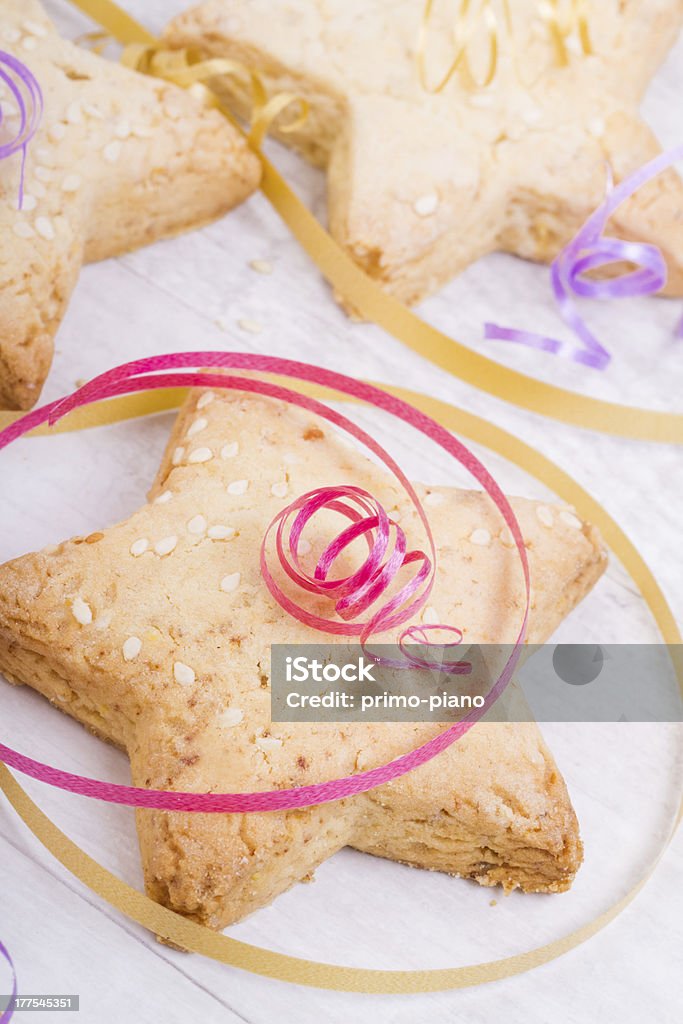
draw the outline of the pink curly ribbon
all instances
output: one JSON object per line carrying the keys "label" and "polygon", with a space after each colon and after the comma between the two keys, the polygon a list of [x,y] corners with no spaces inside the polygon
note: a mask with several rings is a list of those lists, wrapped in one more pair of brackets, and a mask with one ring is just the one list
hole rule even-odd
{"label": "pink curly ribbon", "polygon": [[[19,124],[15,135],[6,142],[0,144],[0,160],[7,158],[20,151],[22,155],[18,207],[21,211],[23,205],[23,201],[27,148],[37,131],[43,114],[43,96],[39,83],[26,65],[10,54],[0,50],[0,81],[4,83],[10,91],[16,102],[19,114]],[[1,131],[5,117],[0,106],[0,129]]]}
{"label": "pink curly ribbon", "polygon": [[[652,244],[632,242],[604,237],[603,233],[609,219],[618,207],[646,183],[683,158],[683,145],[662,153],[609,191],[605,200],[589,218],[569,244],[560,253],[551,265],[551,280],[554,297],[561,316],[583,345],[570,354],[573,360],[595,369],[604,370],[611,360],[611,355],[600,343],[578,312],[573,300],[575,296],[606,300],[649,295],[661,290],[667,282],[667,267],[662,251]],[[516,342],[541,351],[557,354],[566,346],[564,341],[523,330],[485,323],[484,339]],[[635,264],[637,268],[610,280],[596,280],[583,277],[589,271],[621,261]],[[676,336],[683,336],[683,320],[676,329]]]}
{"label": "pink curly ribbon", "polygon": [[[431,647],[423,626],[418,637],[415,626],[404,630],[397,641],[404,660],[374,654],[365,646],[373,633],[391,629],[406,622],[424,606],[433,587],[436,550],[430,527],[426,524],[432,559],[422,551],[408,551],[406,534],[370,493],[355,486],[320,487],[299,497],[277,515],[265,533],[261,549],[261,572],[270,593],[287,613],[313,629],[337,635],[358,636],[365,653],[377,663],[391,668],[418,667],[436,667],[447,673],[464,674],[471,672],[471,664],[464,662],[428,662],[408,649],[406,642],[409,638]],[[302,567],[299,550],[303,531],[311,519],[322,510],[337,512],[352,522],[323,549],[312,575]],[[300,589],[335,601],[335,609],[342,621],[323,618],[309,612],[301,605],[287,596],[271,574],[267,560],[267,543],[274,528],[276,550],[281,568]],[[351,575],[330,579],[330,573],[338,557],[359,537],[365,537],[368,545],[368,557]],[[401,569],[416,562],[418,567],[410,579],[366,621],[353,622],[378,602],[396,580]],[[463,633],[455,627],[442,624],[432,626],[434,630],[456,633],[458,640],[439,648],[457,646],[463,639]]]}
{"label": "pink curly ribbon", "polygon": [[[508,684],[520,657],[529,615],[530,583],[528,559],[520,527],[508,500],[489,472],[470,450],[425,413],[374,386],[311,364],[249,353],[191,352],[140,359],[104,373],[71,395],[30,412],[0,432],[0,449],[44,423],[54,424],[71,410],[105,398],[158,388],[194,387],[233,390],[265,396],[301,407],[343,429],[373,452],[400,482],[428,530],[427,517],[413,486],[393,458],[367,433],[345,417],[316,400],[285,387],[265,381],[220,373],[197,373],[196,368],[217,368],[270,373],[327,387],[380,408],[415,428],[442,448],[471,474],[492,500],[509,529],[520,558],[525,588],[525,605],[519,632],[508,660],[481,707],[419,747],[390,762],[367,771],[326,782],[287,789],[245,793],[198,793],[148,789],[111,784],[70,773],[36,761],[0,743],[0,759],[22,773],[67,791],[113,803],[164,810],[210,813],[238,813],[292,809],[339,800],[380,786],[428,762],[463,736],[489,709]],[[192,372],[161,372],[192,368]]]}
{"label": "pink curly ribbon", "polygon": [[4,945],[0,940],[0,955],[4,958],[11,968],[13,981],[13,985],[11,997],[7,1007],[2,1013],[0,1017],[0,1024],[9,1024],[10,1020],[12,1019],[15,1007],[15,1002],[18,992],[16,971],[11,956]]}

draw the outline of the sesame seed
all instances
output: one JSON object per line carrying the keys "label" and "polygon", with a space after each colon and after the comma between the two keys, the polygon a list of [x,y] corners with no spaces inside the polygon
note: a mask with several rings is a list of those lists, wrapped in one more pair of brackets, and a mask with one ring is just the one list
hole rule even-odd
{"label": "sesame seed", "polygon": [[82,179],[77,174],[69,174],[64,179],[61,187],[64,192],[75,192],[81,187]]}
{"label": "sesame seed", "polygon": [[272,273],[273,268],[272,264],[268,261],[258,259],[249,260],[249,267],[256,272],[262,274],[268,274]]}
{"label": "sesame seed", "polygon": [[439,492],[429,492],[424,499],[424,504],[431,507],[437,507],[443,505],[445,502],[445,496]]}
{"label": "sesame seed", "polygon": [[12,43],[16,43],[21,37],[21,33],[17,29],[9,27],[4,30],[3,34],[3,38],[8,42]]}
{"label": "sesame seed", "polygon": [[54,228],[51,221],[47,217],[41,216],[35,220],[35,228],[40,236],[47,240],[53,240],[55,236]]}
{"label": "sesame seed", "polygon": [[54,142],[60,141],[65,138],[66,130],[64,126],[61,122],[54,122],[48,129],[47,133],[50,140]]}
{"label": "sesame seed", "polygon": [[25,50],[30,51],[34,50],[37,45],[37,39],[33,36],[28,35],[22,41],[22,46]]}
{"label": "sesame seed", "polygon": [[271,489],[271,493],[275,496],[279,498],[284,498],[288,491],[288,486],[286,482],[280,482],[272,485]]}
{"label": "sesame seed", "polygon": [[172,465],[176,466],[180,464],[185,454],[185,447],[177,447],[174,451],[172,457]]}
{"label": "sesame seed", "polygon": [[263,329],[261,324],[257,321],[247,318],[241,318],[237,321],[239,328],[248,333],[256,334],[260,333]]}
{"label": "sesame seed", "polygon": [[66,120],[71,124],[77,124],[82,123],[83,118],[81,104],[77,101],[73,101],[67,106],[66,113]]}
{"label": "sesame seed", "polygon": [[239,447],[238,442],[233,442],[222,446],[220,454],[222,459],[228,459],[236,457],[239,451]]}
{"label": "sesame seed", "polygon": [[560,520],[568,526],[579,530],[582,526],[582,522],[575,514],[568,510],[564,510],[560,512]]}
{"label": "sesame seed", "polygon": [[439,200],[437,195],[433,193],[419,197],[413,204],[413,208],[418,215],[424,217],[433,214],[436,210],[439,204]]}
{"label": "sesame seed", "polygon": [[605,135],[606,126],[604,120],[600,118],[592,118],[588,123],[588,130],[591,135],[596,138],[600,138]]}
{"label": "sesame seed", "polygon": [[93,104],[89,103],[83,103],[83,112],[87,114],[87,115],[96,119],[103,120],[104,118],[104,114],[101,109],[97,106]]}
{"label": "sesame seed", "polygon": [[44,25],[32,20],[27,19],[21,24],[24,30],[38,37],[42,38],[47,35],[47,30]]}
{"label": "sesame seed", "polygon": [[115,128],[115,134],[118,139],[125,140],[130,136],[131,132],[131,128],[128,122],[124,120],[118,123]]}
{"label": "sesame seed", "polygon": [[113,140],[104,146],[102,153],[105,161],[112,164],[117,162],[121,154],[122,147],[121,142],[117,140]]}
{"label": "sesame seed", "polygon": [[13,225],[13,231],[19,238],[28,238],[33,237],[35,233],[32,227],[25,220],[16,220]]}
{"label": "sesame seed", "polygon": [[240,585],[241,575],[239,571],[225,576],[221,581],[220,586],[221,591],[228,593],[236,591]]}
{"label": "sesame seed", "polygon": [[201,432],[208,426],[208,419],[201,417],[199,417],[191,424],[187,432],[187,437],[190,438]]}
{"label": "sesame seed", "polygon": [[283,743],[282,739],[274,737],[267,737],[263,736],[256,739],[256,746],[265,753],[282,747]]}
{"label": "sesame seed", "polygon": [[25,193],[22,198],[21,209],[24,212],[29,212],[35,209],[37,205],[37,199],[33,195]]}
{"label": "sesame seed", "polygon": [[241,723],[244,717],[242,710],[238,708],[234,708],[227,708],[220,714],[219,719],[220,724],[224,727],[233,727]]}
{"label": "sesame seed", "polygon": [[177,545],[179,539],[174,535],[170,535],[170,536],[163,538],[156,543],[154,550],[159,556],[163,557],[173,552]]}
{"label": "sesame seed", "polygon": [[151,138],[154,133],[152,129],[149,126],[137,125],[132,127],[132,131],[133,135],[138,138]]}
{"label": "sesame seed", "polygon": [[204,516],[200,514],[198,514],[188,521],[187,528],[189,532],[195,535],[200,535],[206,532],[207,526],[207,522]]}
{"label": "sesame seed", "polygon": [[161,505],[166,503],[171,500],[173,496],[173,492],[169,490],[166,490],[154,500],[154,505]]}
{"label": "sesame seed", "polygon": [[228,494],[237,496],[245,494],[249,485],[249,481],[246,479],[241,479],[232,482],[228,485],[227,490]]}
{"label": "sesame seed", "polygon": [[54,167],[55,162],[53,150],[50,148],[42,147],[38,147],[35,151],[36,158],[43,164],[49,167]]}
{"label": "sesame seed", "polygon": [[139,654],[142,647],[142,642],[140,638],[136,636],[132,636],[127,638],[122,647],[122,653],[125,661],[133,661]]}
{"label": "sesame seed", "polygon": [[527,108],[523,111],[522,116],[524,122],[530,125],[537,123],[541,119],[543,112],[541,108],[537,106]]}
{"label": "sesame seed", "polygon": [[140,538],[132,543],[130,549],[130,554],[134,557],[139,557],[147,551],[149,547],[149,542],[147,538]]}
{"label": "sesame seed", "polygon": [[213,457],[213,453],[211,449],[207,447],[200,447],[191,452],[188,458],[188,463],[193,464],[199,464],[209,462]]}
{"label": "sesame seed", "polygon": [[298,545],[298,550],[299,554],[304,556],[311,552],[311,545],[305,538],[300,538]]}
{"label": "sesame seed", "polygon": [[491,536],[488,530],[481,528],[474,530],[470,536],[469,539],[471,543],[480,546],[487,546],[491,540]]}
{"label": "sesame seed", "polygon": [[215,396],[214,392],[210,391],[205,391],[200,397],[197,402],[196,409],[200,410],[204,408],[213,402]]}
{"label": "sesame seed", "polygon": [[71,608],[73,616],[80,625],[88,625],[92,623],[93,619],[93,615],[91,607],[79,596],[73,600]]}
{"label": "sesame seed", "polygon": [[424,609],[421,617],[424,624],[439,624],[441,620],[437,611],[433,606],[429,606]]}
{"label": "sesame seed", "polygon": [[500,541],[503,546],[507,548],[511,548],[515,546],[515,541],[513,537],[511,532],[508,527],[504,527],[500,533]]}
{"label": "sesame seed", "polygon": [[182,116],[182,112],[177,106],[167,103],[164,107],[164,113],[169,119],[174,120],[178,120]]}
{"label": "sesame seed", "polygon": [[52,180],[53,176],[53,172],[49,169],[41,165],[35,167],[33,173],[35,178],[42,182],[48,182]]}
{"label": "sesame seed", "polygon": [[545,527],[553,527],[554,518],[552,510],[546,506],[540,504],[536,509],[536,515],[538,519]]}
{"label": "sesame seed", "polygon": [[230,540],[234,538],[236,532],[234,528],[232,527],[220,524],[215,525],[210,527],[208,531],[208,537],[213,540]]}
{"label": "sesame seed", "polygon": [[196,679],[195,671],[189,666],[182,662],[176,661],[174,664],[173,669],[175,681],[182,686],[188,686],[193,684]]}

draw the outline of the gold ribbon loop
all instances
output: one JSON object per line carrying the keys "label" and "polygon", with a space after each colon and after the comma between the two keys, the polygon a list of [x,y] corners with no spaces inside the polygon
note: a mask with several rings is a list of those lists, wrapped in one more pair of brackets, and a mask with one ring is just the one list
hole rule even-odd
{"label": "gold ribbon loop", "polygon": [[282,92],[274,95],[260,105],[255,104],[252,114],[250,130],[248,138],[249,144],[254,148],[259,149],[265,137],[276,118],[290,106],[299,105],[299,114],[291,121],[278,125],[278,130],[283,133],[291,133],[302,127],[308,118],[310,108],[308,102],[297,94]]}
{"label": "gold ribbon loop", "polygon": [[[499,42],[498,19],[490,0],[480,0],[478,11],[472,4],[471,0],[459,0],[460,6],[456,12],[452,29],[452,37],[455,55],[445,74],[433,85],[429,85],[427,79],[427,51],[429,27],[435,0],[427,0],[419,28],[416,54],[419,78],[423,89],[432,94],[441,93],[457,71],[461,73],[463,85],[470,90],[486,88],[494,80],[497,70]],[[486,72],[481,81],[475,79],[468,53],[469,47],[481,26],[482,19],[488,36],[488,63]]]}
{"label": "gold ribbon loop", "polygon": [[573,37],[578,38],[584,57],[593,53],[586,10],[585,0],[570,0],[568,10],[563,14],[561,8],[561,0],[540,0],[538,7],[540,15],[546,25],[555,49],[557,63],[561,66],[567,66],[570,62],[568,39]]}
{"label": "gold ribbon loop", "polygon": [[[427,58],[429,28],[433,15],[436,0],[426,0],[418,32],[416,55],[419,80],[424,90],[433,94],[442,92],[456,73],[460,73],[462,86],[469,90],[483,89],[490,85],[497,73],[500,44],[499,24],[503,24],[515,69],[520,65],[520,52],[515,40],[515,27],[509,0],[497,0],[501,13],[497,13],[495,0],[458,0],[452,27],[452,41],[455,55],[445,73],[431,86],[428,81]],[[585,0],[565,0],[564,8],[561,0],[539,0],[537,10],[546,28],[554,49],[557,66],[567,66],[570,61],[568,39],[576,38],[584,56],[593,53],[591,42]],[[482,80],[477,81],[473,73],[469,53],[472,42],[484,30],[488,39],[488,65]]]}
{"label": "gold ribbon loop", "polygon": [[[294,93],[284,92],[270,96],[260,74],[240,62],[225,58],[203,59],[199,52],[191,48],[176,50],[164,49],[160,43],[153,44],[130,43],[125,48],[121,57],[122,63],[142,73],[165,80],[184,88],[194,89],[195,86],[213,82],[215,91],[220,92],[220,83],[215,80],[227,75],[245,80],[251,91],[252,102],[248,143],[257,151],[273,123],[283,111],[294,104],[299,105],[299,115],[290,122],[278,126],[281,132],[287,133],[295,131],[303,126],[309,114],[309,106],[306,100]],[[218,98],[209,88],[202,94],[208,104],[224,109]]]}

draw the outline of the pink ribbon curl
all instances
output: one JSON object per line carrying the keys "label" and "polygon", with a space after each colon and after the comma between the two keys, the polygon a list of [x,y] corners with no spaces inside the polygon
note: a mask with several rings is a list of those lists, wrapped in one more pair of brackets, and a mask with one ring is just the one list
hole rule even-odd
{"label": "pink ribbon curl", "polygon": [[[427,667],[454,674],[469,674],[472,665],[461,661],[428,662],[408,648],[408,639],[432,646],[426,635],[426,629],[456,634],[457,640],[440,648],[456,646],[463,640],[463,631],[446,624],[407,628],[399,635],[398,644],[403,660],[375,654],[365,646],[373,633],[392,629],[406,622],[424,606],[433,587],[436,550],[430,527],[427,534],[433,558],[420,550],[407,551],[407,536],[373,495],[359,487],[345,485],[318,488],[299,497],[277,515],[266,530],[261,547],[261,573],[270,593],[287,613],[311,628],[336,635],[358,636],[365,653],[377,663],[392,668]],[[333,511],[350,520],[350,524],[328,543],[320,555],[313,573],[307,573],[302,564],[299,549],[305,527],[322,510]],[[267,557],[267,544],[273,529],[279,565],[299,589],[333,600],[339,619],[328,619],[310,613],[302,605],[288,597],[270,572]],[[363,536],[368,543],[368,556],[351,575],[330,579],[330,573],[339,556],[356,540]],[[412,576],[365,621],[353,621],[367,612],[387,593],[403,568],[410,565],[418,566]]]}
{"label": "pink ribbon curl", "polygon": [[[405,489],[429,535],[428,518],[412,485],[393,458],[372,437],[347,418],[313,398],[269,381],[227,374],[226,369],[275,374],[329,388],[388,412],[432,440],[468,471],[490,497],[510,531],[520,559],[525,589],[525,606],[517,638],[505,665],[481,706],[416,749],[371,770],[325,782],[286,789],[246,793],[191,793],[117,785],[70,773],[37,761],[0,743],[0,759],[10,767],[60,789],[112,803],[165,810],[210,813],[240,813],[283,810],[339,800],[378,787],[428,762],[463,736],[495,702],[509,682],[520,657],[529,615],[530,579],[527,554],[519,524],[506,495],[476,456],[440,424],[418,409],[379,388],[326,369],[297,361],[248,353],[190,352],[139,359],[104,373],[69,396],[31,411],[0,432],[0,450],[42,424],[53,424],[73,410],[99,400],[152,389],[186,387],[238,391],[268,397],[296,405],[345,430],[375,454]],[[218,373],[197,372],[198,367],[222,370]]]}
{"label": "pink ribbon curl", "polygon": [[[662,153],[612,188],[611,183],[606,198],[552,263],[550,272],[553,295],[561,317],[583,345],[571,353],[572,360],[594,369],[604,371],[612,357],[589,328],[577,310],[574,298],[580,297],[598,300],[609,300],[651,295],[661,290],[666,284],[668,274],[666,262],[660,249],[654,245],[605,237],[603,233],[609,219],[619,206],[645,184],[678,161],[683,160],[683,144]],[[565,341],[524,330],[506,327],[487,322],[484,327],[484,339],[516,342],[537,350],[558,354],[565,348]],[[584,277],[586,273],[618,262],[634,263],[637,267],[613,279],[599,280]],[[683,320],[675,330],[678,337],[683,336]]]}

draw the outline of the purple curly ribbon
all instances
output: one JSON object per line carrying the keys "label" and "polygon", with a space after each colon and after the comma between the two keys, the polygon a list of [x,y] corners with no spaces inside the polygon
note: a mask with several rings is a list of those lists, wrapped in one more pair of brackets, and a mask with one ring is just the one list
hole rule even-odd
{"label": "purple curly ribbon", "polygon": [[[23,202],[26,158],[28,145],[34,137],[39,126],[43,111],[43,95],[38,81],[25,64],[7,52],[0,50],[0,82],[4,83],[12,94],[18,107],[20,122],[16,135],[10,138],[8,142],[0,143],[0,160],[8,158],[21,150],[22,156],[18,208],[22,210]],[[5,118],[0,106],[0,129]]]}
{"label": "purple curly ribbon", "polygon": [[18,991],[17,986],[17,980],[16,973],[12,959],[6,947],[0,941],[0,954],[7,962],[12,970],[13,982],[12,994],[7,1007],[2,1013],[0,1017],[0,1024],[9,1024],[14,1012],[16,999]]}
{"label": "purple curly ribbon", "polygon": [[[667,282],[667,265],[660,249],[653,244],[624,241],[602,236],[607,222],[617,208],[647,182],[683,157],[683,145],[662,153],[608,192],[606,199],[592,214],[569,244],[560,253],[551,265],[551,284],[560,315],[584,346],[572,352],[571,359],[594,369],[605,370],[612,356],[600,343],[581,317],[573,301],[575,296],[593,299],[613,299],[649,295],[661,290]],[[485,323],[485,340],[499,340],[516,342],[541,351],[558,354],[567,343],[554,338],[522,330]],[[626,261],[638,267],[612,280],[596,280],[583,277],[587,272],[619,261]],[[683,337],[683,320],[676,329],[677,337]]]}

